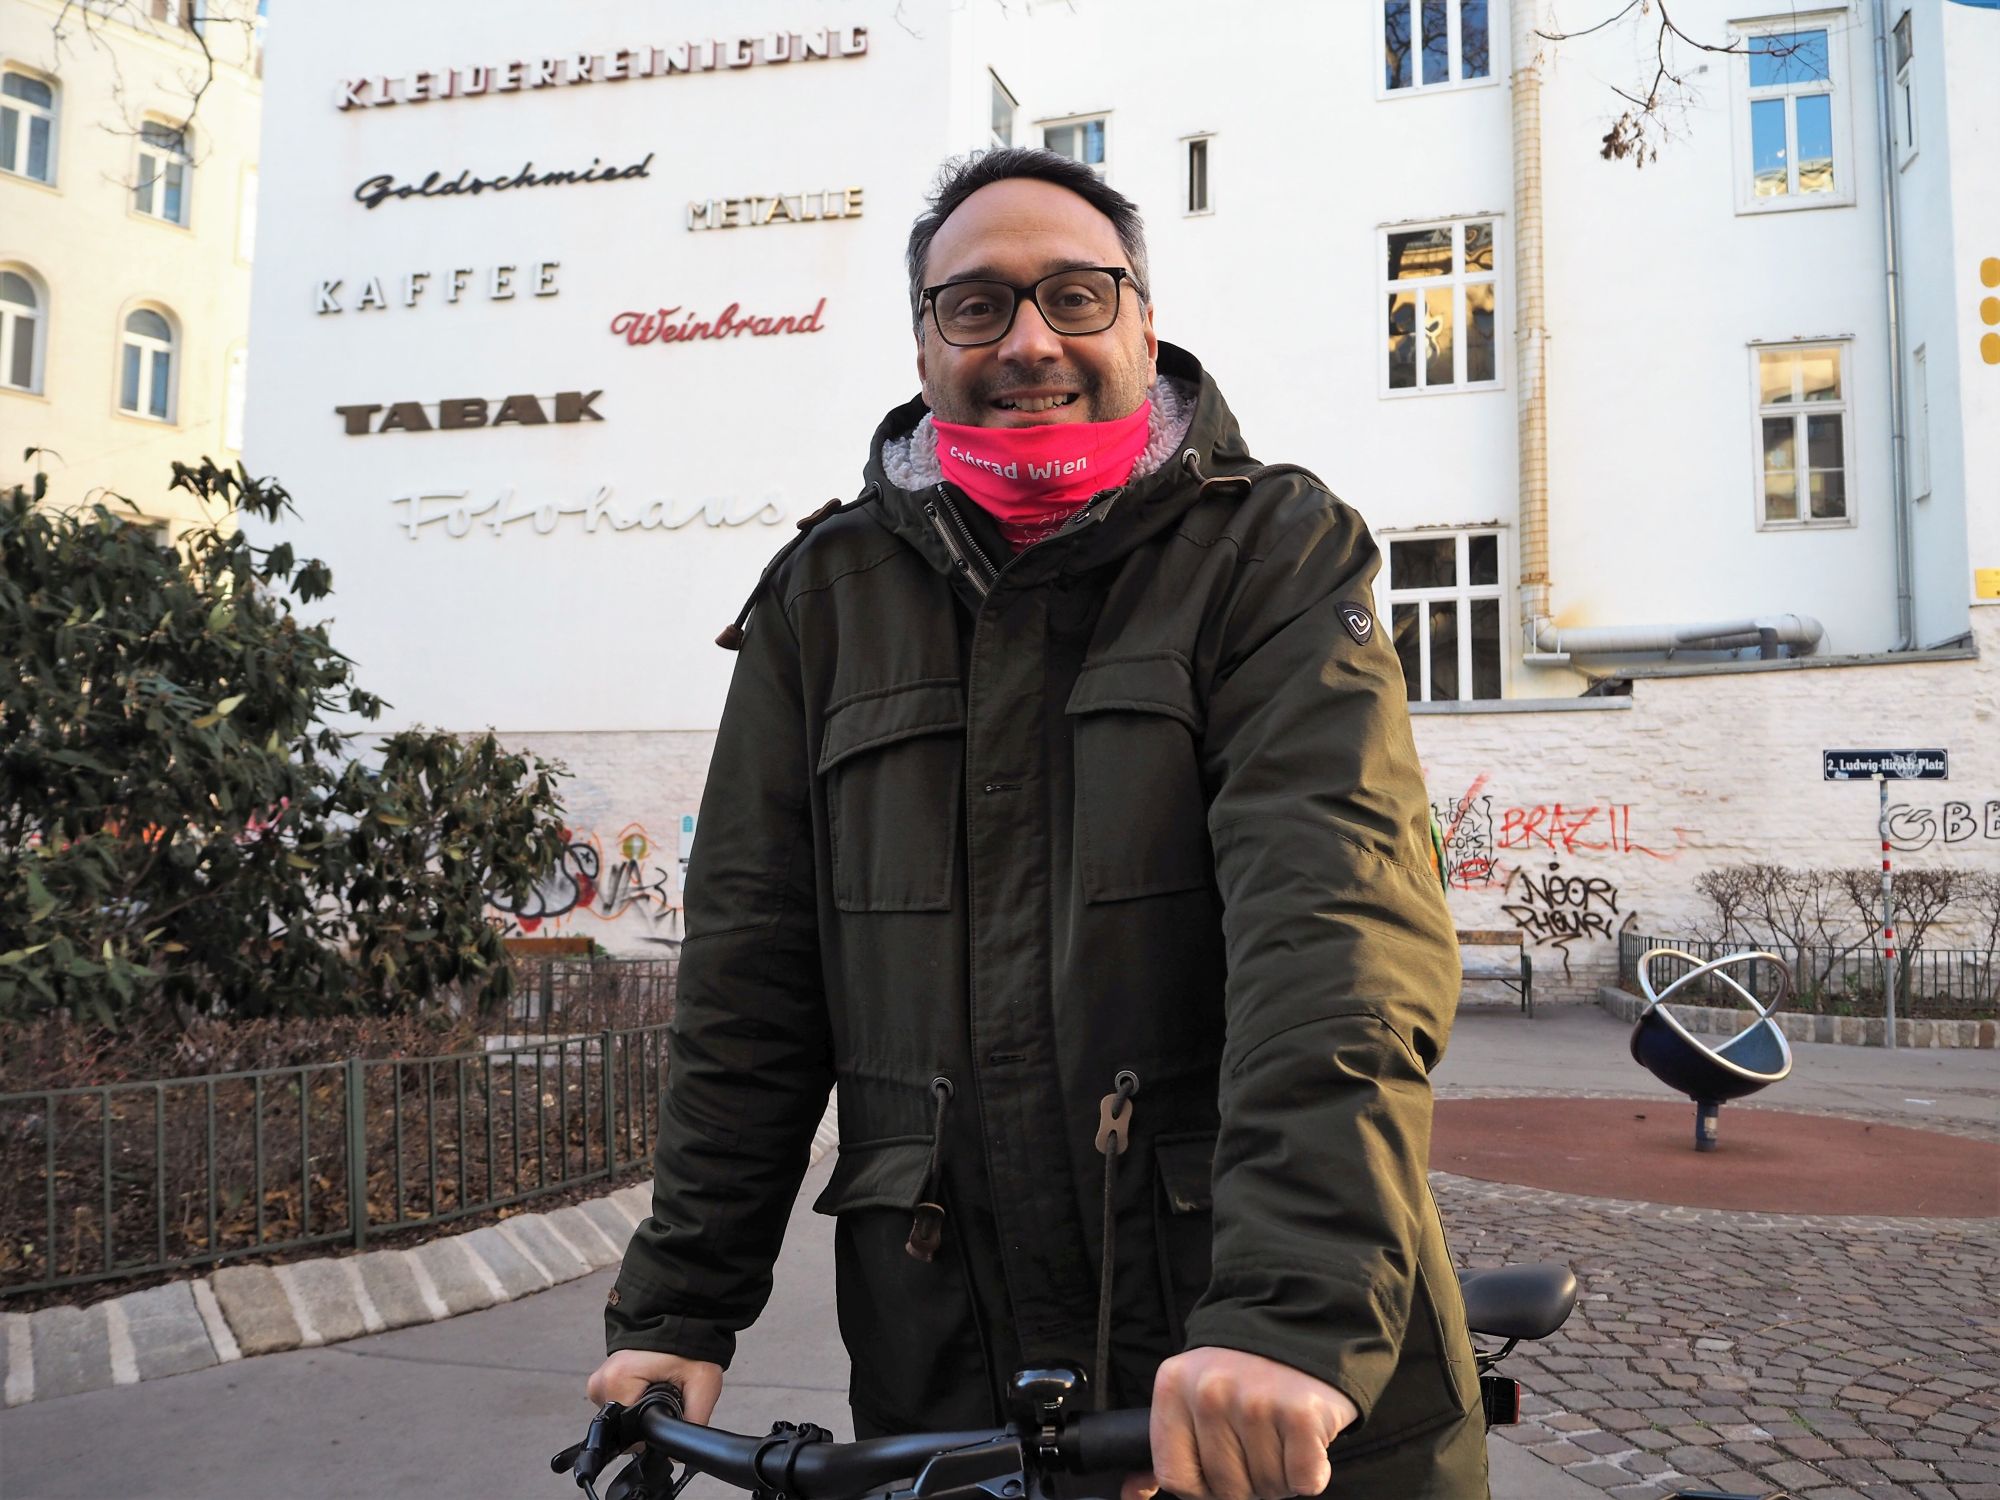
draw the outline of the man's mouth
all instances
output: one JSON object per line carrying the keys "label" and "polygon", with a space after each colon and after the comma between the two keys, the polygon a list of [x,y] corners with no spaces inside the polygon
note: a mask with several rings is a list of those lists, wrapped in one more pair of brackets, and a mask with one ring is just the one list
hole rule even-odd
{"label": "man's mouth", "polygon": [[995,398],[993,405],[1003,410],[1037,413],[1071,405],[1081,398],[1077,391],[1043,396],[1018,395],[1010,398]]}

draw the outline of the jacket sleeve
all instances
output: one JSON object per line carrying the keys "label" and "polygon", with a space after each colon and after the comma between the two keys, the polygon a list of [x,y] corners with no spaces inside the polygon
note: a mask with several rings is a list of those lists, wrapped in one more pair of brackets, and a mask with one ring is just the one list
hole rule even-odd
{"label": "jacket sleeve", "polygon": [[1342,1389],[1366,1419],[1395,1369],[1411,1312],[1419,1244],[1431,1211],[1426,1178],[1431,1118],[1429,1075],[1444,1047],[1459,983],[1455,937],[1428,854],[1428,806],[1409,723],[1400,661],[1375,616],[1370,587],[1379,555],[1357,515],[1315,491],[1303,518],[1241,571],[1216,646],[1203,749],[1228,966],[1211,1286],[1188,1321],[1187,1344],[1238,1348],[1281,1361]]}
{"label": "jacket sleeve", "polygon": [[728,1365],[737,1333],[757,1318],[771,1291],[771,1272],[832,1082],[831,1053],[817,934],[813,843],[798,644],[783,610],[768,597],[752,623],[733,675],[701,808],[698,838],[688,881],[687,918],[654,1169],[652,1212],[629,1243],[606,1315],[607,1348],[658,1351]]}

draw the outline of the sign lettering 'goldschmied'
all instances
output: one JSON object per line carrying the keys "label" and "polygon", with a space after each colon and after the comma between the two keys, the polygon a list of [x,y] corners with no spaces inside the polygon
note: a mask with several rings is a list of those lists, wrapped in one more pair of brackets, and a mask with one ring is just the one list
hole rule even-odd
{"label": "sign lettering 'goldschmied'", "polygon": [[868,51],[867,27],[853,26],[681,42],[667,47],[640,47],[420,71],[404,76],[379,75],[343,80],[336,86],[335,105],[340,110],[432,102],[483,95],[684,74],[862,56]]}
{"label": "sign lettering 'goldschmied'", "polygon": [[[435,403],[411,402],[339,405],[332,410],[343,418],[347,435],[362,435],[404,431],[446,430],[555,423],[601,422],[605,419],[593,406],[604,392],[558,392],[547,404],[534,394],[513,395],[495,403],[482,398],[445,399]],[[434,403],[438,414],[434,423],[429,412]],[[373,421],[377,413],[384,413],[378,423]]]}
{"label": "sign lettering 'goldschmied'", "polygon": [[1886,780],[1923,779],[1948,779],[1948,753],[1941,749],[1841,750],[1823,750],[1823,779],[1830,781],[1871,780],[1878,775]]}
{"label": "sign lettering 'goldschmied'", "polygon": [[687,226],[691,231],[824,221],[857,217],[862,214],[863,190],[857,187],[812,192],[693,201],[688,205]]}
{"label": "sign lettering 'goldschmied'", "polygon": [[821,320],[826,301],[822,296],[810,314],[771,316],[740,315],[740,304],[733,302],[711,319],[701,319],[677,305],[650,312],[626,311],[615,315],[609,329],[632,345],[726,339],[747,334],[753,337],[824,331]]}
{"label": "sign lettering 'goldschmied'", "polygon": [[736,527],[748,524],[777,525],[786,514],[777,496],[755,499],[727,496],[682,500],[655,499],[629,509],[616,504],[611,485],[600,485],[583,502],[519,501],[510,487],[485,500],[473,500],[471,489],[418,491],[392,497],[391,504],[403,510],[399,522],[410,540],[418,541],[430,530],[455,538],[466,537],[477,524],[497,539],[526,521],[529,534],[550,535],[568,518],[577,518],[584,533],[679,530],[698,521],[709,527]]}
{"label": "sign lettering 'goldschmied'", "polygon": [[[486,300],[511,300],[517,293],[515,278],[523,269],[514,263],[490,266],[481,285]],[[536,298],[558,296],[557,276],[560,263],[551,259],[529,265],[523,285]],[[457,305],[465,296],[480,268],[456,268],[440,274],[443,302]],[[316,285],[316,313],[323,315],[346,312],[342,278],[322,279]],[[355,311],[382,310],[391,305],[382,277],[373,276],[361,281],[358,297],[353,306]],[[413,271],[400,277],[400,304],[414,308],[431,290],[432,271]]]}
{"label": "sign lettering 'goldschmied'", "polygon": [[456,177],[446,178],[441,171],[432,171],[419,183],[398,183],[392,174],[379,174],[364,181],[355,189],[354,198],[372,211],[390,198],[398,199],[467,196],[532,187],[642,179],[650,177],[650,165],[656,153],[648,153],[644,159],[624,167],[604,167],[596,156],[584,170],[553,170],[537,173],[531,160],[513,174],[502,173],[488,178],[472,177],[469,169],[462,169]]}

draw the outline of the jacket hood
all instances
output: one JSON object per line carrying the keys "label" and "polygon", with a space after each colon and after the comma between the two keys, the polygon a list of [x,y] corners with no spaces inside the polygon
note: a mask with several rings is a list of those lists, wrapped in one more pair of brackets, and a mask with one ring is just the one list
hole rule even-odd
{"label": "jacket hood", "polygon": [[[1037,584],[1058,573],[1081,573],[1110,563],[1178,523],[1199,497],[1202,480],[1241,470],[1252,462],[1236,421],[1213,380],[1189,352],[1162,341],[1157,362],[1159,377],[1179,381],[1195,392],[1193,416],[1178,452],[1155,470],[1093,500],[1075,530],[1035,545],[1006,567],[1002,586]],[[934,486],[908,491],[891,480],[884,446],[908,437],[930,410],[920,395],[889,412],[874,434],[863,476],[879,500],[867,512],[910,545],[942,573],[953,574],[954,558],[925,509],[937,498]],[[988,516],[958,490],[946,484],[962,520],[985,539],[998,565],[1009,556]]]}

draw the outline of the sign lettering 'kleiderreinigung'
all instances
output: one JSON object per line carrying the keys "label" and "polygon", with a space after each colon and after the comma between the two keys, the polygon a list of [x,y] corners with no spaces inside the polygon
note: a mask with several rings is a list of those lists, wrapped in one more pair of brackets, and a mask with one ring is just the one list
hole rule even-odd
{"label": "sign lettering 'kleiderreinigung'", "polygon": [[1944,749],[1823,750],[1823,779],[1830,781],[1871,780],[1878,776],[1886,780],[1948,780],[1948,754]]}

